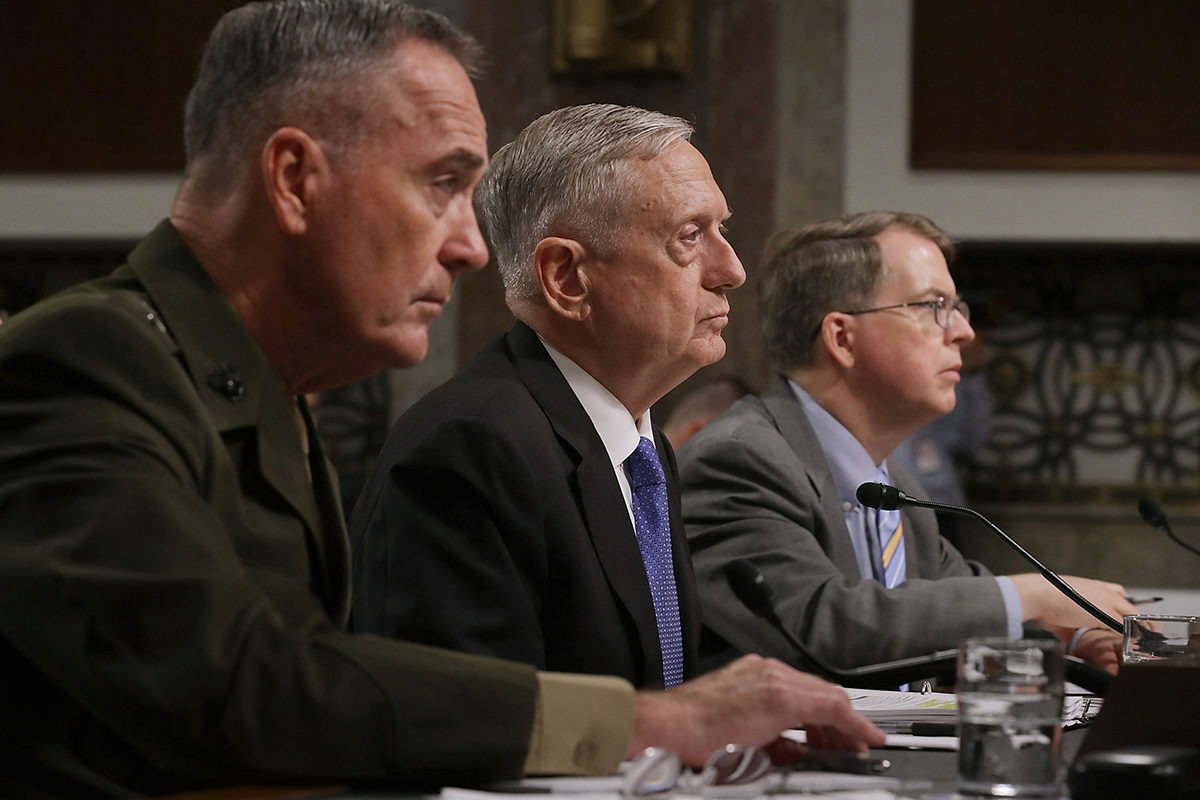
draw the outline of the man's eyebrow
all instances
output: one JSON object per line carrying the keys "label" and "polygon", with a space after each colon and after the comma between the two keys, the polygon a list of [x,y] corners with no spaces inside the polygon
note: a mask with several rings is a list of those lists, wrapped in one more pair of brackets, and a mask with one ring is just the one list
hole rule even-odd
{"label": "man's eyebrow", "polygon": [[466,172],[471,172],[481,169],[487,161],[477,153],[460,148],[439,158],[431,167],[431,171],[436,171],[448,168]]}

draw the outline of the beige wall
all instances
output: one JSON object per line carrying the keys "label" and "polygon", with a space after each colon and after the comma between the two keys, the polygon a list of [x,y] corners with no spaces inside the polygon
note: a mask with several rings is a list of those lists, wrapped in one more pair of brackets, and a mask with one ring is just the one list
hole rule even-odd
{"label": "beige wall", "polygon": [[907,168],[910,24],[911,0],[847,0],[847,103],[845,169],[845,202],[848,210],[898,208],[927,214],[956,237],[995,240],[1140,241],[1196,241],[1200,235],[1200,172],[1063,172],[939,170],[913,171]]}
{"label": "beige wall", "polygon": [[[1081,575],[1118,582],[1128,587],[1139,586],[1200,589],[1200,558],[1170,541],[1164,533],[1145,524],[1133,509],[1112,508],[1008,506],[981,506],[980,510],[1045,565],[1063,574]],[[1005,574],[1034,571],[1011,548],[977,522],[965,520],[959,546],[965,554],[981,561],[997,572]],[[1200,517],[1195,509],[1168,508],[1173,528],[1179,537],[1200,547]]]}

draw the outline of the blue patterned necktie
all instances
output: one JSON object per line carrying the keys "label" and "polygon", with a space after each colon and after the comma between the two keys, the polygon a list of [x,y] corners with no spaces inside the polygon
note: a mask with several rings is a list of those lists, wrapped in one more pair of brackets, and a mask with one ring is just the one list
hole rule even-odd
{"label": "blue patterned necktie", "polygon": [[663,661],[664,684],[669,688],[682,682],[682,637],[678,598],[673,567],[669,510],[664,473],[655,446],[649,438],[641,437],[637,449],[624,461],[630,480],[635,529],[652,596]]}
{"label": "blue patterned necktie", "polygon": [[[902,519],[900,510],[880,510],[868,510],[875,515],[875,523],[874,527],[878,537],[879,567],[877,578],[886,588],[894,588],[904,581],[906,576],[906,561]],[[876,476],[876,482],[888,483],[888,474],[881,468]]]}

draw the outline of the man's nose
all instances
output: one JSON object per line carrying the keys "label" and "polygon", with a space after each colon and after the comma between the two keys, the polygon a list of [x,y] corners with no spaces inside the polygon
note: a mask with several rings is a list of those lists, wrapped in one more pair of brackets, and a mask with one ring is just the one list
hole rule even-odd
{"label": "man's nose", "polygon": [[956,309],[951,312],[951,322],[950,327],[946,329],[946,337],[952,343],[965,343],[974,340],[976,335],[974,330],[967,319],[962,313]]}
{"label": "man's nose", "polygon": [[469,200],[462,204],[464,208],[459,219],[451,220],[452,229],[439,254],[439,260],[450,270],[478,270],[488,263],[488,251],[472,205]]}
{"label": "man's nose", "polygon": [[717,255],[717,261],[713,269],[714,276],[713,285],[708,288],[725,288],[730,289],[739,287],[746,281],[746,275],[743,266],[732,246],[721,236],[720,241],[720,251]]}

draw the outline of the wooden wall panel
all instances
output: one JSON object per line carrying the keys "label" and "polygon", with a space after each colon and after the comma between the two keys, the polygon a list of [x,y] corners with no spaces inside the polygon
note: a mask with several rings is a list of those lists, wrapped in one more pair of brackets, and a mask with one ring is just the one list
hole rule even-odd
{"label": "wooden wall panel", "polygon": [[914,0],[911,163],[914,168],[1154,169],[1200,169],[1200,53],[1194,40],[1200,25],[1200,4],[1190,0],[1053,0]]}
{"label": "wooden wall panel", "polygon": [[194,78],[205,38],[222,13],[242,3],[237,0],[191,0],[185,4],[155,0],[124,0],[120,3],[97,0],[45,0],[22,2],[0,2],[0,139],[0,172],[176,171],[183,168],[182,120],[183,102]]}

